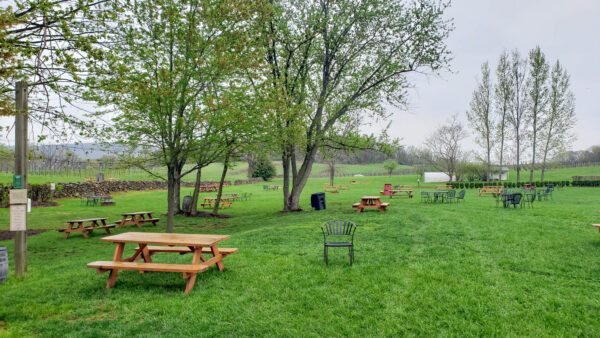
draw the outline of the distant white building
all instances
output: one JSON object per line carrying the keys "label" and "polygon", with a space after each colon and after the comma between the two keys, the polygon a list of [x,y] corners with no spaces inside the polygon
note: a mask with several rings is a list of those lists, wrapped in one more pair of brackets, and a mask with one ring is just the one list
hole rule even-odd
{"label": "distant white building", "polygon": [[[441,172],[424,172],[424,182],[448,182],[450,181],[450,177],[445,173]],[[454,179],[452,180],[455,180],[455,176]]]}
{"label": "distant white building", "polygon": [[490,180],[497,180],[504,181],[508,180],[509,176],[509,168],[507,167],[501,167],[499,173],[492,173],[490,176]]}

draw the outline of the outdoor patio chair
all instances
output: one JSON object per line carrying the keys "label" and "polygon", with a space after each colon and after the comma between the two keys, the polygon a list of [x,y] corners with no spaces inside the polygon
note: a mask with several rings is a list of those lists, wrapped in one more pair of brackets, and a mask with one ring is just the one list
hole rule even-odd
{"label": "outdoor patio chair", "polygon": [[421,191],[421,202],[427,203],[431,202],[431,195],[423,191]]}
{"label": "outdoor patio chair", "polygon": [[353,241],[354,234],[357,227],[353,222],[346,220],[331,220],[322,224],[321,228],[324,238],[324,260],[327,265],[328,263],[328,247],[349,247],[350,266],[352,266],[354,256]]}
{"label": "outdoor patio chair", "polygon": [[521,206],[522,208],[524,204],[527,205],[529,205],[532,209],[533,207],[533,203],[535,202],[536,198],[536,194],[534,193],[526,193],[524,196],[523,203],[522,201]]}
{"label": "outdoor patio chair", "polygon": [[546,196],[546,200],[549,196],[552,200],[553,199],[552,192],[553,194],[554,187],[548,187],[545,194]]}
{"label": "outdoor patio chair", "polygon": [[520,204],[523,196],[522,193],[515,193],[514,195],[513,193],[513,198],[509,200],[508,199],[508,204],[513,205],[514,208],[516,208],[516,206]]}
{"label": "outdoor patio chair", "polygon": [[456,198],[456,202],[460,202],[458,201],[462,200],[464,201],[465,193],[466,195],[466,190],[462,189],[464,190],[461,190]]}
{"label": "outdoor patio chair", "polygon": [[497,208],[502,200],[502,194],[492,194],[492,196],[494,197],[496,204],[496,206]]}
{"label": "outdoor patio chair", "polygon": [[456,190],[449,190],[446,196],[444,197],[449,201],[456,201]]}

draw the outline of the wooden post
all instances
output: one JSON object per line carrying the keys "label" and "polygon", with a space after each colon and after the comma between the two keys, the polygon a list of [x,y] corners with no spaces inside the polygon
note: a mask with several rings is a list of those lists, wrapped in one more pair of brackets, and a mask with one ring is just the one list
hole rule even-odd
{"label": "wooden post", "polygon": [[[15,130],[15,161],[14,174],[21,176],[22,188],[27,190],[27,132],[28,128],[27,107],[27,84],[21,81],[16,83],[15,104],[16,102]],[[27,270],[27,254],[26,231],[15,231],[15,238],[14,254],[15,260],[15,274],[17,277],[24,276]]]}

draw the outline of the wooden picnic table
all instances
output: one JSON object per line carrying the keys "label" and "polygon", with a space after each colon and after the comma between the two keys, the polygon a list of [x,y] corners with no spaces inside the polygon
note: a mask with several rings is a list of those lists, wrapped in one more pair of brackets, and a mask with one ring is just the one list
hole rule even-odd
{"label": "wooden picnic table", "polygon": [[142,223],[151,222],[155,227],[160,218],[152,218],[152,212],[143,211],[141,212],[123,213],[121,220],[115,222],[115,224],[119,225],[119,228],[121,228],[125,225],[136,225],[141,228]]}
{"label": "wooden picnic table", "polygon": [[[218,243],[231,237],[227,235],[181,234],[165,233],[150,233],[129,232],[102,238],[102,241],[115,243],[116,247],[112,261],[98,261],[87,264],[88,268],[96,268],[98,273],[110,271],[106,289],[114,286],[119,270],[136,270],[142,273],[149,271],[178,272],[183,273],[183,278],[187,280],[185,291],[186,294],[190,292],[194,285],[197,273],[205,271],[212,265],[216,265],[220,272],[224,269],[222,259],[228,255],[237,252],[238,248],[219,248]],[[159,252],[167,252],[183,254],[192,253],[192,264],[153,263],[151,256]],[[124,248],[127,243],[137,244],[133,256],[123,259]],[[205,253],[213,254],[212,258],[208,259],[204,258]],[[144,262],[135,262],[142,259]]]}
{"label": "wooden picnic table", "polygon": [[363,196],[360,203],[356,203],[352,204],[353,208],[357,208],[357,212],[361,213],[364,209],[375,208],[377,209],[381,212],[385,212],[387,207],[389,206],[389,203],[381,203],[380,197],[378,196]]}
{"label": "wooden picnic table", "polygon": [[394,196],[406,196],[410,198],[413,198],[413,190],[409,189],[392,189],[394,190],[390,190],[389,193],[390,198],[392,198]]}
{"label": "wooden picnic table", "polygon": [[238,200],[238,193],[222,193],[222,198],[231,198],[233,200]]}
{"label": "wooden picnic table", "polygon": [[[217,199],[216,197],[206,197],[201,204],[203,208],[207,208],[213,207]],[[231,197],[222,197],[220,200],[220,204],[222,208],[227,207],[231,207],[233,198]]]}
{"label": "wooden picnic table", "polygon": [[213,192],[218,190],[218,185],[204,185],[199,187],[201,192]]}
{"label": "wooden picnic table", "polygon": [[[73,220],[65,222],[69,226],[65,229],[58,229],[59,232],[65,232],[64,238],[67,239],[71,232],[81,232],[84,237],[88,239],[88,233],[92,233],[95,229],[105,229],[108,234],[111,234],[109,229],[115,227],[115,224],[106,225],[106,220],[109,218],[91,218],[87,219]],[[83,224],[85,223],[90,223],[87,225]]]}

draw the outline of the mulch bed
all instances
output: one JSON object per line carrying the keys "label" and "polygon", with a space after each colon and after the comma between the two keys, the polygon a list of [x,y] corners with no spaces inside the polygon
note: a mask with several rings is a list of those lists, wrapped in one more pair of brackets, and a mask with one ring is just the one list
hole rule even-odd
{"label": "mulch bed", "polygon": [[32,208],[45,207],[53,207],[60,206],[60,204],[56,202],[32,202]]}
{"label": "mulch bed", "polygon": [[[51,207],[61,206],[60,205],[60,204],[56,202],[43,202],[33,201],[32,204],[32,208]],[[4,208],[9,208],[9,205],[5,205]]]}
{"label": "mulch bed", "polygon": [[186,215],[189,217],[196,217],[215,218],[230,218],[233,216],[223,214],[219,214],[215,215],[209,212],[201,211],[197,211],[196,214],[192,215]]}
{"label": "mulch bed", "polygon": [[[14,232],[5,230],[0,230],[0,241],[12,240],[14,237]],[[48,231],[46,230],[27,230],[27,237],[28,237],[42,233]]]}

